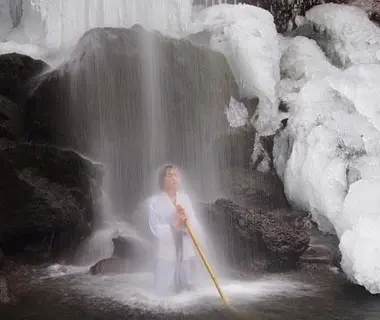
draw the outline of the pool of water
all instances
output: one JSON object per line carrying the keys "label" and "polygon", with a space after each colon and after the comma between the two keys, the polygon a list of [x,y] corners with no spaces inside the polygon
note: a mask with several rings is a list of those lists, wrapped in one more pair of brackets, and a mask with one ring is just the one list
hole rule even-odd
{"label": "pool of water", "polygon": [[161,298],[154,295],[151,290],[152,276],[146,273],[123,275],[92,276],[87,273],[88,267],[71,267],[62,272],[59,266],[52,266],[22,279],[22,287],[16,295],[20,298],[17,304],[4,307],[0,314],[5,315],[0,319],[47,319],[65,320],[70,319],[86,320],[95,319],[224,319],[254,319],[283,320],[308,319],[314,320],[341,319],[376,320],[380,319],[380,298],[369,294],[363,289],[348,282],[340,275],[332,273],[312,274],[296,273],[264,275],[247,280],[239,280],[221,279],[222,287],[232,308],[226,308],[221,301],[214,287],[209,283],[205,283],[192,292],[186,292],[170,298]]}

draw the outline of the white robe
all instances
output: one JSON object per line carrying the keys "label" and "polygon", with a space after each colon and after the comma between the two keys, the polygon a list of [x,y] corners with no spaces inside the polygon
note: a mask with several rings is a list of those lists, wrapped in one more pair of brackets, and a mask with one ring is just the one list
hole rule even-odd
{"label": "white robe", "polygon": [[[194,271],[192,261],[196,254],[191,238],[185,228],[181,229],[182,239],[182,256],[179,262],[176,250],[176,246],[173,235],[172,226],[177,214],[175,206],[169,197],[164,191],[148,199],[149,217],[149,225],[150,229],[157,240],[156,265],[156,289],[160,295],[175,293],[176,272],[180,270],[182,282],[190,284]],[[183,192],[177,192],[177,203],[184,207],[188,216],[188,221],[190,225],[196,225],[197,223],[191,201],[187,194]]]}

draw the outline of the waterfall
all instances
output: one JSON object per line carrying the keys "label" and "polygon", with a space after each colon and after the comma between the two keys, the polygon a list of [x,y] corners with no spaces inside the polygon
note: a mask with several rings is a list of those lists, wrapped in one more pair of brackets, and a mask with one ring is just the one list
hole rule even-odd
{"label": "waterfall", "polygon": [[122,27],[129,28],[135,24],[140,24],[150,30],[156,30],[172,36],[180,36],[181,32],[189,21],[192,9],[192,0],[84,0],[80,1],[74,0],[17,0],[11,4],[7,1],[0,10],[4,17],[4,21],[9,25],[8,30],[12,21],[14,26],[16,26],[7,39],[25,43],[34,43],[46,48],[57,49],[74,45],[85,32],[92,28],[99,27]]}
{"label": "waterfall", "polygon": [[70,148],[90,158],[104,163],[107,169],[103,182],[103,186],[109,206],[102,211],[101,227],[82,247],[80,252],[86,251],[91,262],[97,254],[101,258],[110,254],[110,248],[101,244],[110,238],[121,225],[125,230],[125,221],[130,221],[133,212],[138,204],[149,196],[157,186],[155,176],[158,168],[166,163],[173,163],[183,170],[187,184],[196,196],[193,201],[211,201],[220,195],[220,183],[218,175],[231,155],[220,144],[221,139],[228,131],[228,122],[223,112],[233,96],[237,97],[237,86],[224,56],[206,49],[195,47],[187,41],[179,39],[184,33],[191,18],[192,0],[83,0],[23,0],[22,16],[18,25],[9,36],[27,43],[33,42],[58,51],[73,47],[70,58],[46,76],[59,79],[50,99],[42,92],[43,100],[35,103],[39,110],[45,103],[52,117],[50,130],[56,133],[56,144],[66,148]]}

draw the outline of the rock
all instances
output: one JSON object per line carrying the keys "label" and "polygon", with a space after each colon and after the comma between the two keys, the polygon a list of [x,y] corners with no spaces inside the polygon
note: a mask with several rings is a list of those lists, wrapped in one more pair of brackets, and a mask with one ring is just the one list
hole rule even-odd
{"label": "rock", "polygon": [[48,68],[47,64],[40,60],[35,60],[28,56],[15,53],[0,55],[0,95],[4,96],[22,106],[33,86],[32,80]]}
{"label": "rock", "polygon": [[221,135],[215,139],[212,145],[214,154],[224,154],[223,158],[215,159],[219,162],[216,165],[222,170],[227,170],[231,168],[244,168],[248,169],[250,162],[250,157],[253,149],[255,134],[253,131],[245,128],[233,128],[226,133]]}
{"label": "rock", "polygon": [[289,223],[282,221],[276,215],[269,212],[265,213],[259,210],[253,210],[249,211],[229,200],[223,199],[219,199],[215,203],[204,208],[204,222],[214,237],[212,242],[219,243],[224,250],[223,254],[226,258],[228,264],[239,269],[255,268],[255,270],[260,267],[270,271],[287,270],[297,268],[300,257],[307,248],[310,240],[310,236],[308,232],[302,229],[296,228]]}
{"label": "rock", "polygon": [[2,269],[4,261],[4,254],[1,248],[0,249],[0,271]]}
{"label": "rock", "polygon": [[233,167],[223,171],[221,179],[224,194],[238,204],[244,207],[249,208],[253,207],[265,210],[270,210],[278,208],[290,208],[285,196],[282,182],[274,171],[266,173],[248,168],[237,167]]}
{"label": "rock", "polygon": [[[309,222],[311,226],[310,231],[311,236],[308,249],[304,252],[300,258],[300,263],[301,269],[305,271],[316,270],[333,270],[331,269],[341,270],[340,264],[341,258],[341,254],[339,250],[339,240],[336,235],[328,234],[324,234],[319,231],[317,225],[313,222]],[[311,220],[311,216],[308,218]]]}
{"label": "rock", "polygon": [[1,274],[0,272],[0,305],[3,304],[8,304],[12,302],[12,296],[9,290],[9,285],[8,287],[7,279],[4,274]]}
{"label": "rock", "polygon": [[115,258],[107,258],[102,260],[101,260],[91,267],[89,271],[92,275],[105,274],[114,274],[131,273],[136,272],[141,270],[134,264],[130,261],[125,259]]}
{"label": "rock", "polygon": [[[0,140],[4,140],[17,141],[21,137],[23,122],[23,112],[21,108],[17,104],[6,98],[0,95]],[[1,146],[0,150],[3,149]]]}
{"label": "rock", "polygon": [[33,261],[47,261],[57,257],[65,251],[70,255],[82,239],[90,233],[95,210],[100,207],[98,202],[101,194],[100,187],[103,172],[101,168],[84,159],[74,152],[62,150],[49,146],[43,146],[20,144],[12,148],[7,149],[0,152],[1,179],[0,184],[0,243],[5,255],[22,255]]}
{"label": "rock", "polygon": [[140,263],[144,264],[148,262],[151,258],[153,254],[153,249],[152,244],[144,240],[131,237],[121,236],[112,239],[114,247],[112,258],[118,258],[123,259],[132,260],[136,263]]}
{"label": "rock", "polygon": [[305,212],[299,211],[293,209],[289,208],[276,208],[272,210],[270,210],[271,215],[272,215],[281,222],[289,224],[295,228],[304,230],[309,231],[313,228],[314,228],[314,223],[312,222],[312,218],[310,214]]}
{"label": "rock", "polygon": [[112,239],[114,247],[112,255],[110,258],[102,259],[90,268],[90,273],[94,275],[101,274],[108,274],[138,272],[152,267],[153,248],[151,244],[133,236],[120,235]]}
{"label": "rock", "polygon": [[[69,61],[58,70],[48,73],[26,104],[29,111],[26,121],[27,135],[30,141],[48,143],[74,149],[106,164],[109,169],[109,179],[112,183],[109,191],[115,212],[132,212],[147,193],[148,187],[140,180],[152,177],[159,166],[167,162],[178,164],[200,184],[193,187],[207,192],[212,182],[205,177],[212,166],[212,155],[208,153],[217,135],[228,132],[228,123],[222,108],[230,103],[231,96],[239,100],[237,84],[225,57],[220,53],[194,45],[189,40],[167,38],[156,32],[148,32],[138,25],[129,29],[107,28],[96,28],[89,31],[80,39]],[[193,155],[203,156],[202,161],[194,159]],[[158,149],[151,144],[159,145]],[[221,159],[227,158],[224,153]]]}

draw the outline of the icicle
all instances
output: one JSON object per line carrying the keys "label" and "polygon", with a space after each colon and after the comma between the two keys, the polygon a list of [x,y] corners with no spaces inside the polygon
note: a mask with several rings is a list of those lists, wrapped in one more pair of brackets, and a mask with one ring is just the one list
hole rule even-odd
{"label": "icicle", "polygon": [[91,28],[98,27],[124,27],[128,28],[137,23],[148,29],[155,29],[172,36],[179,36],[185,25],[189,22],[192,9],[192,0],[104,0],[23,0],[23,4],[29,14],[23,15],[23,28],[26,30],[30,28],[36,29],[37,24],[43,26],[43,31],[40,31],[39,37],[45,43],[38,43],[41,45],[56,48],[75,43],[81,35]]}

